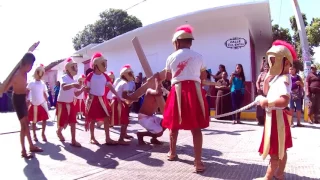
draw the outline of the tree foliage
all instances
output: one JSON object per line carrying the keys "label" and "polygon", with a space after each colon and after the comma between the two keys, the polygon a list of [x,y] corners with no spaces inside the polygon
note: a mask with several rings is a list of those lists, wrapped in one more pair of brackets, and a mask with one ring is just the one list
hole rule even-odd
{"label": "tree foliage", "polygon": [[282,40],[286,41],[290,43],[292,43],[292,38],[288,28],[284,28],[280,27],[279,26],[278,24],[274,24],[272,27],[273,35],[273,40]]}
{"label": "tree foliage", "polygon": [[120,9],[109,9],[99,14],[100,19],[98,19],[95,23],[87,25],[83,30],[76,34],[72,40],[74,49],[78,50],[92,43],[100,43],[104,41],[108,40],[120,35],[137,28],[142,27],[142,22],[136,17],[128,14],[127,12]]}
{"label": "tree foliage", "polygon": [[[302,16],[304,23],[306,27],[306,31],[309,44],[309,52],[312,57],[314,54],[313,48],[316,47],[318,47],[320,42],[320,30],[319,32],[320,24],[320,18],[313,18],[310,24],[308,24],[307,18],[305,14],[302,14]],[[302,55],[302,51],[301,46],[299,34],[296,22],[295,16],[291,16],[290,19],[290,24],[292,31],[293,29],[293,34],[292,39],[299,57],[301,60]]]}

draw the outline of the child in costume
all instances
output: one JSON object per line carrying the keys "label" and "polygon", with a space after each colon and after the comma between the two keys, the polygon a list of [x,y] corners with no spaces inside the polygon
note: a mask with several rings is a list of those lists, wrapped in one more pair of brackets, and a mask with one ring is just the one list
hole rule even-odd
{"label": "child in costume", "polygon": [[62,130],[66,128],[69,124],[70,125],[71,133],[71,145],[77,147],[81,147],[80,143],[76,141],[76,110],[74,104],[74,96],[78,96],[84,92],[85,91],[85,87],[81,87],[81,85],[75,80],[73,78],[77,73],[78,72],[77,63],[71,58],[67,58],[66,61],[65,68],[65,72],[66,74],[62,76],[61,81],[61,86],[57,100],[56,111],[58,129],[57,131],[57,135],[60,140],[61,141],[65,141],[65,139],[62,134]]}
{"label": "child in costume", "polygon": [[270,180],[274,178],[279,179],[284,179],[284,172],[287,160],[287,155],[286,150],[292,147],[292,140],[289,119],[291,118],[287,107],[289,103],[292,83],[289,73],[289,68],[297,58],[296,53],[292,45],[280,40],[276,40],[272,45],[272,47],[267,51],[268,61],[270,69],[264,82],[264,93],[268,96],[260,99],[260,106],[266,109],[266,117],[263,135],[259,150],[259,152],[264,160],[270,154],[270,162],[265,176],[260,179]]}
{"label": "child in costume", "polygon": [[[74,103],[76,111],[78,118],[76,119],[84,119],[85,107],[84,92],[82,92],[79,96],[75,96],[74,101]],[[84,84],[84,80],[85,82],[86,77],[85,75],[81,75],[78,79],[78,84],[79,82],[80,86],[83,86]]]}
{"label": "child in costume", "polygon": [[107,68],[107,60],[103,57],[101,53],[95,53],[91,59],[91,67],[93,70],[93,72],[89,73],[86,79],[86,85],[89,90],[89,94],[86,103],[86,130],[90,129],[90,133],[91,137],[90,139],[90,143],[95,144],[99,144],[94,135],[95,121],[104,121],[104,128],[106,136],[105,140],[107,145],[115,145],[118,143],[110,138],[109,126],[111,113],[111,109],[109,103],[106,98],[105,92],[106,90],[106,85],[110,90],[114,94],[116,98],[120,99],[120,97],[113,87],[110,79],[108,75],[104,73]]}
{"label": "child in costume", "polygon": [[46,142],[47,140],[45,134],[46,125],[46,121],[49,119],[48,106],[47,102],[48,100],[48,92],[46,84],[41,80],[45,72],[44,66],[42,64],[38,67],[37,67],[34,73],[34,81],[30,82],[27,86],[29,96],[28,97],[30,98],[28,104],[29,104],[28,111],[28,117],[30,122],[32,122],[33,137],[34,141],[38,141],[36,134],[36,123],[40,121],[42,121],[42,140]]}

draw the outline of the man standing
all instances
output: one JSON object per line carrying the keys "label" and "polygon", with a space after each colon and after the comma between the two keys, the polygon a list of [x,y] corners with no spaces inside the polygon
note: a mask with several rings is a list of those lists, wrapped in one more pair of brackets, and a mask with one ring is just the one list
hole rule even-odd
{"label": "man standing", "polygon": [[172,161],[177,159],[176,148],[178,133],[179,129],[187,130],[191,130],[193,136],[194,150],[194,155],[195,157],[194,164],[196,172],[201,172],[205,170],[204,165],[201,160],[202,150],[202,134],[201,129],[205,128],[209,126],[209,118],[208,105],[205,96],[205,94],[201,87],[201,80],[206,79],[206,68],[202,59],[202,55],[190,49],[192,42],[194,39],[192,32],[192,27],[188,25],[184,25],[177,28],[172,40],[175,50],[168,58],[166,62],[166,79],[171,80],[172,87],[165,106],[163,116],[163,127],[170,129],[170,150],[168,154],[168,160]]}
{"label": "man standing", "polygon": [[318,124],[320,120],[320,116],[319,112],[320,106],[320,78],[318,74],[317,73],[317,68],[313,63],[311,66],[311,71],[306,80],[307,86],[306,91],[306,95],[309,99],[310,100],[308,112],[309,122]]}

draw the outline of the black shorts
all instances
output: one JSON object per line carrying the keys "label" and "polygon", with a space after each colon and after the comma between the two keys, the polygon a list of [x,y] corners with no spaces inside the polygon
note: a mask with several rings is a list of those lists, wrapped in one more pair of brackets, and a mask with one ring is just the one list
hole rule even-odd
{"label": "black shorts", "polygon": [[26,100],[26,94],[13,94],[12,96],[12,100],[13,106],[15,110],[19,120],[20,120],[25,117],[28,116],[28,112]]}

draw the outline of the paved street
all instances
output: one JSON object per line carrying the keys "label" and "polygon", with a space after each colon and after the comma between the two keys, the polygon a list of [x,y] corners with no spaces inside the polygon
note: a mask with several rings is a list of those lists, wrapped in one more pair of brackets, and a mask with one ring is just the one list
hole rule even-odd
{"label": "paved street", "polygon": [[[36,154],[36,158],[29,160],[25,160],[20,157],[19,132],[19,123],[14,113],[0,114],[1,124],[0,128],[1,154],[2,165],[0,175],[1,179],[14,179],[21,180],[26,179],[35,180],[52,179],[56,180],[61,179],[65,180],[72,179],[117,179],[121,180],[146,179],[166,180],[177,179],[224,179],[247,180],[263,176],[265,172],[268,160],[263,161],[257,152],[262,134],[262,127],[256,126],[256,122],[246,122],[242,125],[234,125],[227,121],[212,121],[210,127],[204,130],[203,158],[207,169],[204,173],[200,174],[193,173],[193,154],[191,133],[187,131],[181,131],[178,140],[179,161],[173,162],[166,161],[166,154],[168,150],[168,131],[159,139],[166,143],[162,146],[137,146],[137,139],[133,140],[130,146],[109,146],[103,145],[97,146],[89,144],[89,133],[84,131],[83,125],[78,125],[77,135],[78,141],[82,143],[83,148],[75,148],[69,145],[70,131],[68,127],[64,133],[67,142],[62,143],[58,140],[55,133],[56,127],[56,122],[48,121],[47,138],[49,142],[45,143],[41,141],[40,131],[38,130],[39,145],[44,149],[43,153]],[[306,180],[320,178],[320,140],[320,126],[305,124],[306,128],[293,128],[292,131],[294,147],[288,151],[288,162],[286,170],[286,178],[291,180],[300,179]],[[142,129],[134,117],[128,129],[131,135]],[[97,129],[96,134],[98,141],[104,142],[104,130]],[[119,134],[119,128],[114,128],[111,135],[115,140]]]}

